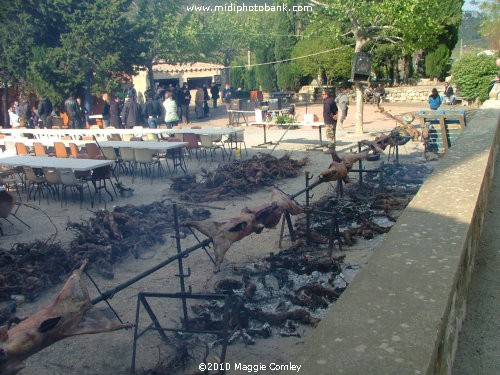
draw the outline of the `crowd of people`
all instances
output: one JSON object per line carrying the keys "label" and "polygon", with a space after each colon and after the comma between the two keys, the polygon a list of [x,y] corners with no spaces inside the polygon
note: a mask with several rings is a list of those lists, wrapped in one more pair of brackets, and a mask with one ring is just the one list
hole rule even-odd
{"label": "crowd of people", "polygon": [[[146,101],[143,106],[139,105],[135,91],[129,90],[126,101],[121,112],[121,120],[124,127],[128,128],[140,125],[145,125],[155,129],[159,124],[165,123],[169,129],[181,122],[187,124],[191,122],[190,111],[190,106],[192,98],[189,88],[186,83],[182,87],[170,85],[166,88],[160,83],[155,91],[146,92]],[[194,100],[195,106],[195,115],[198,120],[208,117],[210,110],[209,101],[212,101],[212,107],[217,109],[217,102],[219,98],[219,86],[213,81],[210,88],[210,94],[206,84],[197,87]]]}
{"label": "crowd of people", "polygon": [[[191,122],[190,114],[191,94],[186,83],[182,87],[170,85],[166,88],[160,83],[155,90],[150,90],[145,93],[145,103],[139,100],[136,89],[130,83],[124,99],[119,95],[103,94],[102,99],[102,109],[100,113],[104,127],[129,128],[136,126],[147,126],[154,129],[161,124],[166,124],[169,129],[181,122],[187,124]],[[32,127],[39,126],[45,128],[51,128],[54,122],[54,117],[62,120],[59,110],[55,108],[47,97],[43,96],[39,99],[37,107],[30,107],[28,99],[23,97],[18,101],[14,101],[8,110],[10,125],[14,127]],[[79,129],[85,128],[89,120],[89,114],[87,109],[82,103],[82,98],[78,96],[76,92],[71,92],[61,108],[67,117],[68,128]],[[210,107],[208,102],[212,102],[212,109],[217,108],[220,95],[219,86],[213,81],[208,89],[206,83],[197,88],[195,98],[195,115],[198,120],[209,117]],[[225,102],[230,96],[230,90],[224,90]]]}
{"label": "crowd of people", "polygon": [[[135,91],[129,90],[126,101],[121,112],[121,120],[124,127],[129,128],[134,126],[143,125],[155,128],[160,124],[166,123],[168,129],[180,122],[187,124],[191,122],[190,111],[190,106],[192,98],[189,88],[186,83],[182,87],[170,85],[166,88],[160,83],[155,91],[150,91],[146,92],[146,102],[142,106],[138,103]],[[213,82],[210,88],[210,94],[206,84],[197,87],[194,100],[195,106],[195,115],[198,120],[208,117],[210,112],[209,101],[213,102],[213,108],[217,108],[217,102],[219,98],[219,90],[218,85]]]}

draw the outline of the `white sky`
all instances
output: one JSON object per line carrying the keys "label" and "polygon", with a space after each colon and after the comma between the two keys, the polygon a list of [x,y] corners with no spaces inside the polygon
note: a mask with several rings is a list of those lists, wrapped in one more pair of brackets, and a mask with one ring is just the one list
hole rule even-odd
{"label": "white sky", "polygon": [[[466,0],[462,9],[465,10],[479,10],[478,3],[480,3],[484,1],[485,0]],[[477,4],[474,4],[475,3]]]}

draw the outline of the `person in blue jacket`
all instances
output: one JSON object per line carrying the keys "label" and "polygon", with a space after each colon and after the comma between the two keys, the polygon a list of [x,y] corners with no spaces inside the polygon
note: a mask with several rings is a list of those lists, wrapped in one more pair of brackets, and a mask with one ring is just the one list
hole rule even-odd
{"label": "person in blue jacket", "polygon": [[432,91],[431,95],[430,95],[428,100],[430,107],[431,110],[437,110],[440,106],[442,104],[442,100],[436,88],[433,88]]}

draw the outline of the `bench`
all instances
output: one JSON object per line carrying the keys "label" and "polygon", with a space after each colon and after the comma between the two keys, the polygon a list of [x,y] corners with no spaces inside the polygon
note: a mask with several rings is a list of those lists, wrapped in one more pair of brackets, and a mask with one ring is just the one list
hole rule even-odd
{"label": "bench", "polygon": [[464,97],[456,96],[454,99],[454,105],[456,105],[460,104],[464,106],[469,106],[469,104],[470,104],[468,99]]}
{"label": "bench", "polygon": [[420,121],[422,129],[426,128],[429,132],[429,137],[426,143],[426,150],[444,154],[455,142],[460,133],[464,131],[466,125],[465,110],[423,110],[419,112]]}

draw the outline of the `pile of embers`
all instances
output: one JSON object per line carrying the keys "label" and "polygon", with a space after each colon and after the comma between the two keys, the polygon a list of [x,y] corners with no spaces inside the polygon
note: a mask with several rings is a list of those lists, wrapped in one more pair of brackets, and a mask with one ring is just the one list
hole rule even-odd
{"label": "pile of embers", "polygon": [[[165,235],[174,231],[174,218],[172,205],[159,202],[154,202],[150,204],[137,206],[131,205],[116,207],[113,212],[106,210],[97,211],[93,217],[78,223],[69,222],[67,228],[75,232],[75,237],[67,247],[53,241],[37,241],[30,243],[17,243],[10,250],[0,249],[0,301],[10,299],[12,295],[23,295],[27,300],[32,300],[43,290],[59,282],[82,263],[84,259],[89,259],[89,266],[94,268],[102,277],[113,278],[113,264],[131,255],[138,258],[141,252],[154,245],[165,242]],[[210,217],[210,212],[203,209],[188,210],[179,206],[177,210],[179,220],[202,220]]]}
{"label": "pile of embers", "polygon": [[[219,280],[214,287],[214,291],[219,294],[229,293],[232,295],[230,304],[228,325],[231,332],[229,343],[241,338],[247,344],[253,344],[255,337],[269,337],[275,332],[282,336],[300,336],[298,324],[316,327],[330,304],[338,299],[347,286],[344,275],[355,271],[343,263],[344,256],[336,257],[327,256],[325,250],[315,247],[309,247],[298,241],[294,246],[276,254],[272,253],[260,262],[233,269],[234,278]],[[194,317],[189,319],[188,326],[192,329],[203,329],[218,330],[222,329],[224,308],[223,303],[212,302],[203,304],[198,304],[191,307]]]}
{"label": "pile of embers", "polygon": [[307,163],[309,159],[305,158],[298,160],[293,160],[288,153],[280,158],[267,154],[259,154],[247,160],[234,160],[230,162],[219,165],[217,169],[213,171],[209,171],[203,168],[201,170],[201,179],[198,183],[195,176],[191,175],[179,177],[174,179],[170,189],[180,193],[181,199],[194,202],[203,202],[228,199],[229,198],[240,196],[257,191],[261,187],[274,185],[277,180],[288,178],[296,177]]}
{"label": "pile of embers", "polygon": [[[347,286],[345,278],[352,278],[353,268],[343,263],[344,256],[333,258],[326,255],[325,250],[317,247],[309,247],[298,241],[296,245],[277,254],[272,253],[260,262],[233,269],[234,278],[222,279],[215,283],[214,292],[218,294],[230,294],[228,325],[229,331],[228,344],[242,342],[247,345],[254,345],[259,338],[265,339],[275,335],[286,337],[301,337],[303,330],[300,325],[317,326],[330,304],[337,300]],[[199,373],[188,371],[192,364],[205,361],[210,350],[223,343],[219,335],[171,335],[169,338],[172,351],[152,369],[140,372],[143,375],[161,375],[185,373]],[[224,319],[224,307],[223,302],[212,301],[204,303],[191,305],[190,317],[187,326],[194,330],[210,330],[219,331],[223,329]]]}
{"label": "pile of embers", "polygon": [[[379,168],[383,170],[383,189],[377,174],[365,174],[362,186],[357,182],[344,185],[344,197],[326,196],[313,204],[312,208],[318,211],[335,213],[341,236],[342,243],[349,246],[353,245],[356,237],[360,236],[366,239],[371,239],[376,235],[388,232],[397,219],[397,215],[406,207],[432,170],[427,165],[405,164],[382,164]],[[332,225],[330,220],[320,215],[311,215],[311,237],[314,242],[321,243],[327,243],[332,232]],[[297,231],[300,236],[306,236],[306,218],[301,218],[296,223]]]}

